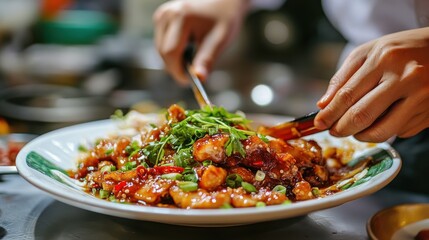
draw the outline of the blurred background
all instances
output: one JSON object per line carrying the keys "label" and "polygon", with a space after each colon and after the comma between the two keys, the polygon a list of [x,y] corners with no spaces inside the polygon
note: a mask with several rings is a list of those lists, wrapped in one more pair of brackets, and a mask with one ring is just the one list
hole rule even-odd
{"label": "blurred background", "polygon": [[[154,47],[152,15],[156,8],[165,1],[154,0],[0,0],[0,133],[17,132],[40,134],[62,127],[78,123],[109,118],[117,108],[126,112],[132,109],[142,112],[155,112],[174,103],[180,103],[189,108],[198,108],[191,90],[176,84],[164,70],[163,64]],[[324,16],[319,0],[288,0],[274,9],[253,9],[247,17],[242,32],[222,56],[206,85],[208,92],[214,103],[232,111],[239,110],[249,113],[264,113],[297,116],[316,110],[316,102],[324,92],[330,78],[335,71],[339,56],[346,42]]]}

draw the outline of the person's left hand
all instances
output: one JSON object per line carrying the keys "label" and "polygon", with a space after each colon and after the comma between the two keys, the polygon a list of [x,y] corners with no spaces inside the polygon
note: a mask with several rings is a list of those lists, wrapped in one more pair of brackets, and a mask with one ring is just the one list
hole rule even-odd
{"label": "person's left hand", "polygon": [[330,129],[331,135],[339,137],[353,135],[358,140],[370,142],[382,142],[393,136],[404,137],[411,137],[429,126],[429,28],[421,28],[387,35],[362,45],[350,54],[343,65],[331,80],[324,96],[319,100],[318,105],[321,109],[315,120],[316,127],[320,129]]}

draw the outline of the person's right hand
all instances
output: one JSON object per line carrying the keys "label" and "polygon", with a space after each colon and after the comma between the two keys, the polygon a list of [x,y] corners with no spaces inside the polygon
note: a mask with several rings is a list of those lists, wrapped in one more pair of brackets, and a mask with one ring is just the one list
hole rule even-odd
{"label": "person's right hand", "polygon": [[164,61],[167,70],[180,84],[187,84],[188,82],[183,69],[183,53],[189,41],[193,41],[197,46],[197,51],[193,61],[193,67],[197,74],[202,80],[206,79],[207,75],[211,70],[216,59],[222,50],[238,31],[242,23],[243,17],[247,10],[247,6],[248,0],[174,0],[166,3],[160,6],[155,12],[153,17],[155,25],[155,42],[157,49]]}

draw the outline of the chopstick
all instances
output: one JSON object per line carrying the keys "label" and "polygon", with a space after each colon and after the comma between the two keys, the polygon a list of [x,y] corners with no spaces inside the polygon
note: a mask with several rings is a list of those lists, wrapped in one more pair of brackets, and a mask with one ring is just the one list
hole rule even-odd
{"label": "chopstick", "polygon": [[323,131],[315,128],[314,123],[314,119],[319,111],[315,111],[310,113],[306,115],[287,122],[283,123],[270,127],[263,126],[259,127],[258,132],[265,135],[285,140],[289,140],[298,138],[306,136]]}
{"label": "chopstick", "polygon": [[192,61],[195,48],[194,48],[193,44],[189,44],[185,50],[184,56],[185,66],[185,72],[187,73],[188,77],[191,81],[191,86],[194,93],[194,95],[200,107],[201,108],[205,108],[203,107],[207,106],[211,107],[211,102],[200,80],[193,70],[192,65]]}

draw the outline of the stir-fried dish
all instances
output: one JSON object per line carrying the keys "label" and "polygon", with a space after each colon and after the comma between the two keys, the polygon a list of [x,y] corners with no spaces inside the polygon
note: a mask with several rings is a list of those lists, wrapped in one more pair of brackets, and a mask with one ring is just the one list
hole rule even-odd
{"label": "stir-fried dish", "polygon": [[316,141],[300,139],[285,141],[261,135],[249,127],[250,121],[239,114],[231,113],[220,107],[210,107],[200,110],[185,110],[177,105],[173,105],[168,109],[165,119],[158,121],[143,121],[131,127],[136,131],[132,134],[117,134],[97,140],[93,143],[80,146],[81,157],[76,170],[69,172],[71,176],[85,183],[88,192],[95,196],[109,201],[149,206],[184,208],[191,209],[237,208],[284,204],[322,197],[342,190],[346,186],[359,179],[354,175],[366,175],[361,171],[369,168],[370,161],[363,161],[352,168],[344,163],[344,158],[350,157],[351,152],[335,148],[322,149]]}

